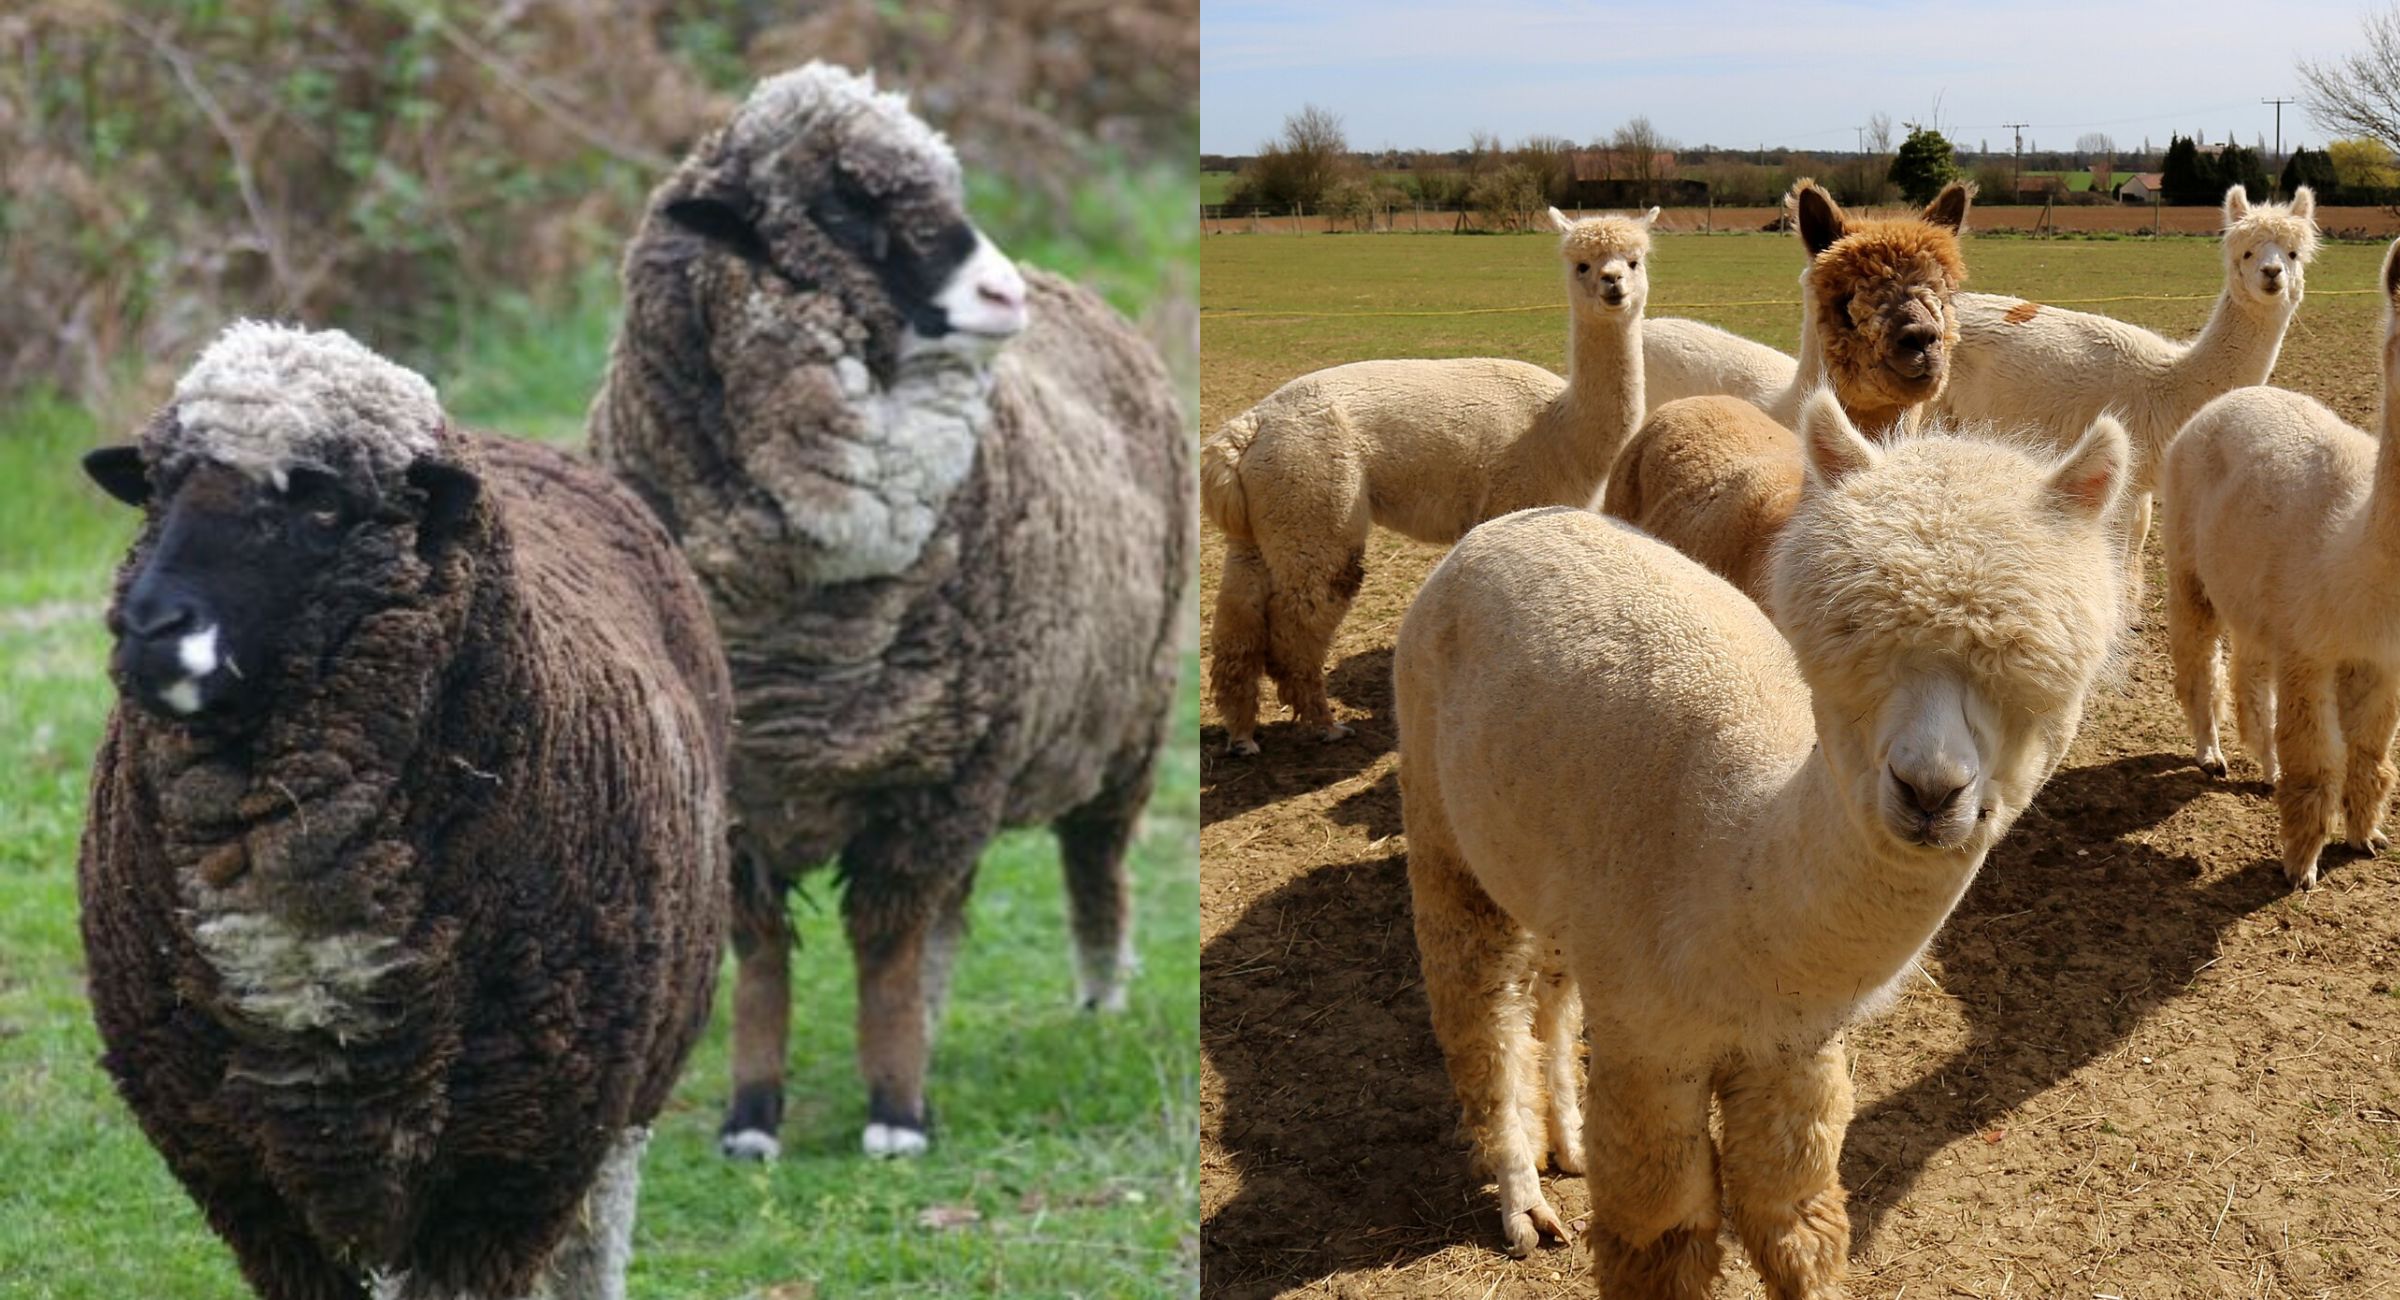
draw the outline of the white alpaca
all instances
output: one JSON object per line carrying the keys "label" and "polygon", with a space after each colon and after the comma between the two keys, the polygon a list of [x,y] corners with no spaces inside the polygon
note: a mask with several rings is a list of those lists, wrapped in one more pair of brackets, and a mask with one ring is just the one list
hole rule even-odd
{"label": "white alpaca", "polygon": [[1260,675],[1270,676],[1299,720],[1331,741],[1349,733],[1332,718],[1322,660],[1363,579],[1364,545],[1373,524],[1423,541],[1451,543],[1482,520],[1534,505],[1588,505],[1642,412],[1641,335],[1651,226],[1659,212],[1571,221],[1554,208],[1569,297],[1569,374],[1565,380],[1536,365],[1498,358],[1367,361],[1320,370],[1293,380],[1223,426],[1201,449],[1201,496],[1204,512],[1226,534],[1226,553],[1213,626],[1212,689],[1234,753],[1254,753]]}
{"label": "white alpaca", "polygon": [[2223,289],[2204,329],[2193,341],[2176,343],[2148,330],[2107,317],[2052,308],[2004,295],[1968,293],[1957,296],[1960,336],[1950,381],[1935,410],[1954,419],[2034,427],[2063,445],[2105,410],[2125,423],[2134,446],[2134,496],[2125,534],[2129,589],[2138,594],[2158,470],[2177,431],[2210,399],[2239,387],[2266,383],[2303,294],[2305,268],[2317,249],[2313,191],[2303,185],[2288,204],[2250,204],[2244,186],[2234,185],[2224,195]]}
{"label": "white alpaca", "polygon": [[[1840,1034],[1883,1002],[2064,752],[2121,623],[2107,515],[2127,479],[2127,438],[2105,417],[2057,464],[1993,440],[1941,435],[1870,444],[1826,393],[1803,410],[1809,485],[1774,559],[1782,632],[1744,595],[1677,552],[1617,521],[1578,511],[1527,511],[1477,528],[1436,568],[1402,623],[1395,655],[1404,814],[1415,921],[1434,1026],[1479,1154],[1497,1180],[1504,1234],[1518,1252],[1564,1229],[1538,1185],[1537,1151],[1520,1106],[1534,1054],[1521,985],[1535,954],[1561,953],[1589,1017],[1589,1083],[1582,1118],[1596,1272],[1605,1295],[1705,1297],[1717,1268],[1721,1203],[1775,1297],[1837,1295],[1849,1233],[1836,1164],[1851,1105]],[[1534,1012],[1554,1046],[1577,1041],[1536,993]],[[1710,1142],[1710,1096],[1722,1106],[1722,1152]]]}
{"label": "white alpaca", "polygon": [[2295,887],[2312,887],[2338,796],[2348,846],[2377,853],[2389,844],[2379,825],[2396,775],[2388,753],[2400,718],[2400,445],[2400,241],[2387,251],[2380,278],[2385,300],[2382,437],[2362,433],[2311,398],[2271,387],[2244,387],[2206,404],[2172,442],[2159,481],[2167,570],[2167,623],[2177,688],[2204,772],[2225,773],[2216,720],[2221,689],[2218,642],[2231,641],[2237,718],[2242,738],[2276,788],[2284,872]]}
{"label": "white alpaca", "polygon": [[1646,322],[1644,335],[1645,415],[1670,402],[1687,397],[1717,395],[1733,397],[1770,411],[1787,402],[1796,414],[1801,388],[1797,381],[1799,365],[1793,356],[1711,324],[1680,318],[1652,318]]}

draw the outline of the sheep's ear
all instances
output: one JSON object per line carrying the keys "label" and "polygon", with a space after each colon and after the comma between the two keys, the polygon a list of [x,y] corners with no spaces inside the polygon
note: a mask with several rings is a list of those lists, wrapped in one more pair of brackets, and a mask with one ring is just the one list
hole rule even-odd
{"label": "sheep's ear", "polygon": [[2226,192],[2223,199],[2223,215],[2228,224],[2240,221],[2250,213],[2250,205],[2244,185],[2238,183],[2231,186]]}
{"label": "sheep's ear", "polygon": [[1551,205],[1548,209],[1548,216],[1555,230],[1562,233],[1569,231],[1573,228],[1574,222],[1570,219],[1557,207]]}
{"label": "sheep's ear", "polygon": [[1828,193],[1812,182],[1802,182],[1796,193],[1796,220],[1804,246],[1812,258],[1821,254],[1846,233],[1848,223],[1844,212]]}
{"label": "sheep's ear", "polygon": [[2290,205],[2290,212],[2296,217],[2313,220],[2316,200],[2312,187],[2304,185],[2297,188]]}
{"label": "sheep's ear", "polygon": [[2122,425],[2114,416],[2104,413],[2096,418],[2051,474],[2047,486],[2062,507],[2072,513],[2098,519],[2114,507],[2126,481],[2130,457],[2130,442]]}
{"label": "sheep's ear", "polygon": [[138,448],[132,444],[95,449],[82,458],[83,469],[96,485],[122,503],[137,507],[145,506],[151,497],[151,486]]}
{"label": "sheep's ear", "polygon": [[1972,182],[1954,181],[1944,187],[1926,207],[1921,215],[1925,222],[1957,232],[1963,232],[1970,203],[1974,193]]}
{"label": "sheep's ear", "polygon": [[1801,408],[1798,428],[1811,481],[1822,487],[1830,487],[1855,472],[1879,464],[1882,452],[1860,432],[1844,410],[1830,385],[1815,389]]}
{"label": "sheep's ear", "polygon": [[1653,206],[1640,219],[1643,225],[1651,225],[1655,223],[1661,214],[1661,207]]}
{"label": "sheep's ear", "polygon": [[753,263],[766,263],[770,257],[767,244],[743,206],[717,197],[688,197],[666,200],[661,210],[665,218]]}
{"label": "sheep's ear", "polygon": [[420,556],[429,558],[463,532],[480,494],[480,482],[474,473],[456,464],[421,456],[407,466],[406,481],[424,494],[425,501],[417,525],[417,548]]}

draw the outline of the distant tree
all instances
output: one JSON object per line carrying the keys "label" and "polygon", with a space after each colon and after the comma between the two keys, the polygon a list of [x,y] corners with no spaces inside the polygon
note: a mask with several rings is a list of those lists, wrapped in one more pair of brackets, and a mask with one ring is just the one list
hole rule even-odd
{"label": "distant tree", "polygon": [[2197,143],[2189,137],[2174,135],[2171,139],[2163,164],[2161,189],[2165,203],[2181,205],[2217,203],[2221,198],[2225,186],[2220,181],[2215,159],[2200,154]]}
{"label": "distant tree", "polygon": [[2217,193],[2212,201],[2221,201],[2224,190],[2235,184],[2243,185],[2253,200],[2262,199],[2270,193],[2269,180],[2260,151],[2228,143],[2217,159]]}
{"label": "distant tree", "polygon": [[2396,182],[2393,151],[2381,142],[2370,138],[2335,139],[2327,147],[2326,154],[2339,183],[2347,190],[2378,190],[2392,187]]}
{"label": "distant tree", "polygon": [[1947,184],[1959,176],[1954,147],[1940,134],[1929,127],[1911,124],[1910,133],[1900,146],[1887,176],[1910,204],[1920,205],[1927,203]]}
{"label": "distant tree", "polygon": [[1340,116],[1313,103],[1286,117],[1281,140],[1266,144],[1235,187],[1239,201],[1286,207],[1297,205],[1313,211],[1322,209],[1331,187],[1359,168],[1350,155]]}
{"label": "distant tree", "polygon": [[1564,137],[1537,135],[1526,138],[1513,153],[1511,160],[1533,173],[1547,203],[1565,204],[1571,199],[1575,177],[1574,161],[1575,145]]}
{"label": "distant tree", "polygon": [[2340,202],[2341,183],[2330,152],[2303,148],[2293,151],[2280,177],[2280,191],[2288,196],[2304,185],[2312,188],[2320,205]]}
{"label": "distant tree", "polygon": [[1625,179],[1636,182],[1638,195],[1645,201],[1651,201],[1655,182],[1663,178],[1659,155],[1674,148],[1674,143],[1659,133],[1646,116],[1637,116],[1618,128],[1612,140],[1613,150],[1618,156],[1618,170]]}
{"label": "distant tree", "polygon": [[2112,155],[2116,152],[2113,140],[2106,132],[2090,132],[2079,136],[2076,143],[2076,152],[2087,155]]}
{"label": "distant tree", "polygon": [[1523,230],[1531,227],[1536,212],[1545,205],[1538,178],[1522,164],[1510,162],[1484,172],[1471,185],[1467,199],[1469,207],[1491,226],[1505,230]]}
{"label": "distant tree", "polygon": [[2373,139],[2390,148],[2400,148],[2400,8],[2389,8],[2363,18],[2366,49],[2331,62],[2301,61],[2296,69],[2302,83],[2301,104],[2315,123],[2329,131]]}

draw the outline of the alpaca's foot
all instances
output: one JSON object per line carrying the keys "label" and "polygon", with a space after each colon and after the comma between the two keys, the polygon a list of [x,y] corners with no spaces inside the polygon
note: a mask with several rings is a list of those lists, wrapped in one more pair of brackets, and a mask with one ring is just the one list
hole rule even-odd
{"label": "alpaca's foot", "polygon": [[2391,847],[2391,839],[2379,828],[2371,828],[2364,837],[2353,836],[2346,841],[2348,847],[2355,851],[2372,856],[2379,856]]}
{"label": "alpaca's foot", "polygon": [[1555,1210],[1542,1195],[1537,1184],[1531,1192],[1531,1200],[1510,1209],[1507,1196],[1503,1195],[1503,1229],[1507,1244],[1507,1254],[1517,1258],[1525,1258],[1546,1240],[1563,1243],[1568,1240],[1568,1229]]}
{"label": "alpaca's foot", "polygon": [[1580,1176],[1585,1172],[1583,1132],[1580,1119],[1572,1121],[1554,1121],[1551,1128],[1552,1138],[1551,1153],[1553,1165],[1563,1174]]}
{"label": "alpaca's foot", "polygon": [[1240,757],[1256,756],[1260,751],[1260,745],[1253,735],[1229,740],[1226,750],[1227,756]]}
{"label": "alpaca's foot", "polygon": [[1334,742],[1347,738],[1353,734],[1353,728],[1337,721],[1329,721],[1325,725],[1320,737],[1323,742]]}
{"label": "alpaca's foot", "polygon": [[2282,864],[2288,882],[2292,888],[2304,891],[2313,889],[2318,880],[2318,849],[2312,848],[2303,853],[2296,850],[2287,852]]}
{"label": "alpaca's foot", "polygon": [[2212,746],[2198,752],[2197,765],[2202,773],[2209,776],[2221,778],[2227,775],[2228,767],[2221,748]]}

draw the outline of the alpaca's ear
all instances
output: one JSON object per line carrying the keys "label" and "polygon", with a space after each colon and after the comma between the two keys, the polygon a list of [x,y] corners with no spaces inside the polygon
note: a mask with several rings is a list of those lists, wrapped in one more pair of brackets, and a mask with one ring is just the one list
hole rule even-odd
{"label": "alpaca's ear", "polygon": [[1828,193],[1811,182],[1803,182],[1796,192],[1796,218],[1803,244],[1812,258],[1821,254],[1847,232],[1847,219],[1843,211]]}
{"label": "alpaca's ear", "polygon": [[1948,229],[1954,232],[1963,232],[1970,203],[1975,191],[1971,182],[1954,181],[1944,187],[1926,207],[1921,214],[1922,219],[1930,224]]}
{"label": "alpaca's ear", "polygon": [[1651,225],[1655,223],[1661,214],[1661,207],[1653,206],[1642,216],[1641,221],[1643,225]]}
{"label": "alpaca's ear", "polygon": [[2223,215],[2228,224],[2240,221],[2250,213],[2250,205],[2244,185],[2236,183],[2226,191],[2223,201]]}
{"label": "alpaca's ear", "polygon": [[1876,465],[1882,453],[1856,428],[1829,385],[1815,389],[1801,408],[1798,428],[1810,477],[1819,486],[1830,487],[1855,472]]}
{"label": "alpaca's ear", "polygon": [[2052,473],[2047,486],[2060,505],[2071,512],[2096,519],[2112,510],[2126,481],[2130,457],[2130,443],[2122,424],[2112,415],[2104,413],[2097,417]]}
{"label": "alpaca's ear", "polygon": [[1550,206],[1547,211],[1554,229],[1562,233],[1570,231],[1574,224],[1562,211],[1554,206]]}
{"label": "alpaca's ear", "polygon": [[2388,301],[2400,302],[2400,239],[2396,239],[2388,248],[2378,280]]}
{"label": "alpaca's ear", "polygon": [[2313,219],[2316,200],[2312,187],[2304,185],[2297,188],[2290,205],[2292,215],[2304,219]]}

